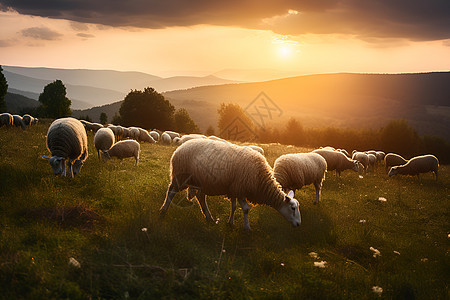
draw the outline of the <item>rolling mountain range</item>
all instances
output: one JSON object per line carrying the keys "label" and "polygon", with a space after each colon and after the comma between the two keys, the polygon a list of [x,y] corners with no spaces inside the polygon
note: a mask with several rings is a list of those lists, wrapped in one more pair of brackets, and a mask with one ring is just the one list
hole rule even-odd
{"label": "rolling mountain range", "polygon": [[94,120],[98,120],[100,113],[106,112],[110,120],[119,109],[122,100],[131,89],[142,89],[148,85],[161,92],[176,108],[185,107],[203,132],[209,125],[216,126],[218,118],[217,110],[221,103],[237,103],[251,115],[255,123],[263,127],[272,127],[283,128],[288,119],[292,117],[296,118],[306,127],[382,128],[391,119],[405,118],[421,134],[442,136],[450,142],[450,72],[417,73],[413,74],[352,74],[348,73],[307,75],[260,82],[241,83],[212,76],[200,77],[183,76],[164,78],[137,72],[98,71],[94,70],[68,70],[37,68],[5,67],[3,71],[8,81],[10,92],[36,99],[46,84],[58,78],[65,83],[75,116],[88,115]]}

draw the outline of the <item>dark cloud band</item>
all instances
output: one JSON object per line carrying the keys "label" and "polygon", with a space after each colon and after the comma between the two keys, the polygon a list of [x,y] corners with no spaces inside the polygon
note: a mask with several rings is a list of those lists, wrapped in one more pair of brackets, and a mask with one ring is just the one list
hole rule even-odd
{"label": "dark cloud band", "polygon": [[[92,23],[113,26],[133,26],[147,28],[161,28],[173,26],[188,26],[200,24],[220,25],[272,30],[277,33],[295,35],[308,33],[331,34],[353,34],[363,39],[376,38],[404,38],[412,40],[438,40],[450,38],[450,0],[379,0],[375,1],[355,0],[324,0],[320,1],[298,0],[265,1],[249,0],[165,0],[131,0],[127,1],[93,0],[0,0],[0,10],[13,9],[23,14],[69,20],[85,23]],[[289,10],[295,13],[288,14]]]}

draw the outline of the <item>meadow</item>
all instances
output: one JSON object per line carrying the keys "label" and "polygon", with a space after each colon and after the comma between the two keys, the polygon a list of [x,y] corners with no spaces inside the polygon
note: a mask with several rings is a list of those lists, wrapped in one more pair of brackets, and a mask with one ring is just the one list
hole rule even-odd
{"label": "meadow", "polygon": [[[387,177],[382,166],[360,178],[356,172],[345,171],[339,179],[333,170],[326,175],[320,204],[313,206],[314,188],[309,186],[297,191],[302,219],[301,227],[293,228],[272,208],[260,206],[250,208],[249,218],[252,231],[244,231],[242,211],[237,208],[235,229],[227,225],[231,203],[222,197],[209,197],[208,204],[217,223],[206,223],[197,202],[187,201],[184,193],[178,193],[164,219],[158,215],[169,181],[169,161],[175,146],[141,144],[140,164],[134,168],[134,159],[125,159],[122,165],[116,160],[103,163],[97,159],[92,133],[88,134],[90,155],[80,173],[73,179],[54,176],[47,161],[40,158],[41,154],[48,155],[44,138],[51,120],[45,120],[28,130],[0,128],[0,298],[69,299],[367,299],[391,298],[408,299],[449,299],[450,259],[450,167],[441,164],[439,180],[435,181],[431,173],[416,177]],[[311,151],[309,149],[273,144],[262,144],[270,165],[280,154]],[[382,287],[382,294],[375,293],[372,287]],[[370,247],[380,251],[378,256]]]}

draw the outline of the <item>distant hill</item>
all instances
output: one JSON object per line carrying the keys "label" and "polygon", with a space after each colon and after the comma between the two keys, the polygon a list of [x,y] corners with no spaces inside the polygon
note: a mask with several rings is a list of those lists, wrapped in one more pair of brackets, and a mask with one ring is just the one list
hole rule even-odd
{"label": "distant hill", "polygon": [[[306,127],[323,127],[327,126],[367,128],[379,128],[383,126],[391,119],[406,118],[422,134],[440,135],[450,141],[450,113],[438,113],[443,110],[436,107],[450,107],[450,72],[438,72],[418,74],[350,74],[346,73],[336,74],[309,75],[255,83],[230,84],[217,86],[201,87],[184,90],[168,92],[164,94],[170,101],[180,103],[191,101],[209,104],[201,108],[193,106],[185,107],[204,131],[209,124],[217,125],[217,110],[220,104],[232,102],[238,104],[252,112],[255,119],[263,117],[264,125],[282,126],[290,117],[297,117]],[[276,115],[274,106],[270,103],[274,104],[282,111],[281,116]],[[194,118],[200,110],[202,118]],[[265,98],[267,107],[258,96]],[[274,110],[267,110],[271,105]],[[254,111],[259,111],[259,115]]]}
{"label": "distant hill", "polygon": [[22,95],[8,92],[5,96],[5,100],[7,107],[9,113],[16,114],[23,114],[24,111],[29,112],[29,109],[33,109],[41,105],[38,101],[34,100]]}

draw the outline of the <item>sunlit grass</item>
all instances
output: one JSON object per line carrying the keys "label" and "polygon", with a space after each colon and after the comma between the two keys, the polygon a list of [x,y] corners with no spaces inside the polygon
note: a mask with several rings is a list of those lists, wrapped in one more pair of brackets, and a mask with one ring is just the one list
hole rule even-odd
{"label": "sunlit grass", "polygon": [[[449,211],[449,168],[441,165],[439,182],[434,181],[431,174],[425,174],[419,182],[416,177],[387,177],[381,167],[361,178],[351,170],[336,178],[334,170],[326,175],[320,205],[313,205],[314,188],[309,186],[297,191],[296,197],[300,202],[302,225],[294,229],[273,209],[266,207],[252,207],[249,214],[252,232],[244,231],[242,212],[236,211],[236,227],[232,230],[226,223],[230,210],[230,203],[222,197],[210,197],[208,204],[217,224],[210,224],[205,221],[198,204],[186,201],[181,193],[174,200],[165,219],[160,219],[158,211],[164,199],[169,179],[169,160],[175,147],[143,144],[139,166],[134,168],[134,159],[125,159],[122,165],[114,159],[105,164],[97,159],[93,144],[93,135],[89,134],[90,156],[80,174],[73,179],[54,177],[47,161],[40,158],[39,154],[47,154],[45,136],[49,121],[26,130],[0,128],[0,289],[4,298],[140,298],[267,298],[336,298],[367,299],[379,297],[371,291],[373,286],[380,286],[386,298],[405,297],[444,299],[448,297],[449,267],[448,249]],[[65,221],[37,214],[36,209],[79,206],[104,218],[90,226],[84,226],[80,220],[70,225]],[[280,154],[310,150],[274,144],[262,146],[271,165]],[[81,269],[68,264],[71,256],[80,263]],[[326,261],[326,268],[315,267],[314,262]],[[374,257],[370,247],[377,248],[382,256]],[[317,252],[318,258],[310,257],[309,252]],[[386,198],[386,202],[378,201],[379,196]]]}

